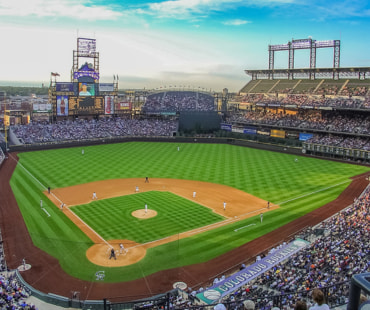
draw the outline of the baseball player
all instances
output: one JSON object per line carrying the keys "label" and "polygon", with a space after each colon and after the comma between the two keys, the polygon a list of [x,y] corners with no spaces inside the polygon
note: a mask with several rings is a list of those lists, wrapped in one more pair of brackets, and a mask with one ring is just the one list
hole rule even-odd
{"label": "baseball player", "polygon": [[124,253],[125,256],[128,251],[127,248],[126,250],[122,243],[121,242],[120,247],[120,254]]}
{"label": "baseball player", "polygon": [[194,191],[193,194],[193,198],[197,197],[196,196],[196,191]]}
{"label": "baseball player", "polygon": [[97,201],[97,197],[96,192],[93,192],[92,200],[93,198],[93,200],[96,199]]}
{"label": "baseball player", "polygon": [[43,202],[41,198],[40,200],[40,206],[42,209],[43,206]]}
{"label": "baseball player", "polygon": [[223,202],[223,206],[225,212],[226,209],[226,202]]}
{"label": "baseball player", "polygon": [[116,261],[116,257],[114,248],[111,248],[110,256],[109,259],[114,258]]}
{"label": "baseball player", "polygon": [[147,213],[147,212],[148,207],[146,203],[145,205],[145,213]]}
{"label": "baseball player", "polygon": [[261,213],[260,216],[261,224],[263,220],[263,213]]}

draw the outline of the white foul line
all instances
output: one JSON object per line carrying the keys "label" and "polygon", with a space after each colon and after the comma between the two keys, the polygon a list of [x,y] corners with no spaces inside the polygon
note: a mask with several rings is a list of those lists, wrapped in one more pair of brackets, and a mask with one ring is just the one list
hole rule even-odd
{"label": "white foul line", "polygon": [[[113,247],[103,238],[94,230],[86,223],[79,217],[69,208],[68,208],[70,212],[92,231],[94,233],[106,244],[110,247]],[[34,176],[18,161],[10,154],[10,155],[12,158],[14,160],[38,183],[45,189],[47,189],[45,185],[44,185]],[[62,202],[58,197],[53,194],[55,193],[50,193],[60,202]],[[42,208],[48,215],[50,218],[50,214],[43,208]]]}
{"label": "white foul line", "polygon": [[350,182],[350,180],[346,180],[346,181],[336,184],[332,186],[321,189],[304,195],[290,199],[280,203],[277,203],[277,205],[279,205],[292,201],[308,196],[309,196],[316,193],[327,190],[328,189],[341,185],[345,183]]}
{"label": "white foul line", "polygon": [[234,228],[234,232],[238,232],[237,231],[245,228],[253,225],[257,225],[254,223],[248,225],[235,229]]}

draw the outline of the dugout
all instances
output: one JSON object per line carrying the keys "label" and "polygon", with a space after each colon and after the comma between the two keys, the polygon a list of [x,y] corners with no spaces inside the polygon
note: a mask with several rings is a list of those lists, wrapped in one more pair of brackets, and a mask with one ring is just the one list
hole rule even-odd
{"label": "dugout", "polygon": [[181,111],[179,115],[179,131],[186,132],[190,132],[194,131],[198,133],[206,133],[215,131],[219,130],[221,122],[221,116],[218,112],[214,111]]}

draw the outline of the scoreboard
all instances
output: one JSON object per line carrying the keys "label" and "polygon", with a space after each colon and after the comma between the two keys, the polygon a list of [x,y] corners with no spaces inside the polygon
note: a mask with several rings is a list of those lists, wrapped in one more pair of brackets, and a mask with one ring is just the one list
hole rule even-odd
{"label": "scoreboard", "polygon": [[78,97],[70,96],[69,99],[69,105],[68,103],[69,109],[69,115],[91,114],[103,114],[104,112],[104,98],[102,97]]}
{"label": "scoreboard", "polygon": [[99,84],[92,81],[86,81],[86,78],[84,82],[78,81],[79,82],[61,83],[56,83],[55,89],[54,89],[52,94],[53,98],[53,110],[56,116],[63,117],[83,115],[113,115],[116,109],[115,104],[117,95],[117,91],[112,83],[107,83]]}

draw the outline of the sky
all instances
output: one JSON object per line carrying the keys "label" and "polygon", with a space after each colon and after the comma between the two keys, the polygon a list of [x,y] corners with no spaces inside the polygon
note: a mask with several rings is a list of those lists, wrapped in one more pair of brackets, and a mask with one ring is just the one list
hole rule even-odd
{"label": "sky", "polygon": [[[96,50],[100,56],[100,82],[109,83],[118,75],[120,89],[154,89],[176,87],[222,91],[225,87],[231,92],[238,92],[250,79],[244,69],[268,69],[268,45],[285,44],[294,39],[311,38],[318,41],[341,40],[340,67],[370,67],[370,1],[312,0],[171,0],[163,1],[131,0],[0,0],[0,85],[16,84],[26,86],[50,85],[50,72],[60,73],[57,82],[70,82],[73,63],[73,51],[77,49],[77,37],[96,39]],[[333,67],[333,48],[317,49],[317,67]],[[297,50],[295,54],[295,68],[309,68],[309,50]],[[275,52],[275,68],[288,68],[288,52]]]}

